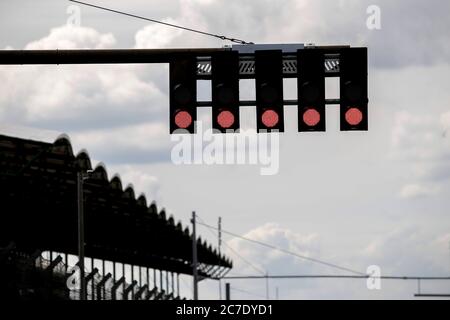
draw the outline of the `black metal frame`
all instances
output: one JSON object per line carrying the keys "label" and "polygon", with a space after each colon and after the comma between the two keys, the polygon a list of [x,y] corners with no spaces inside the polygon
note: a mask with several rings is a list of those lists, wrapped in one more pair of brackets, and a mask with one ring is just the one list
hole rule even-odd
{"label": "black metal frame", "polygon": [[[195,56],[198,62],[211,62],[211,55],[216,52],[231,51],[231,48],[205,48],[195,49],[185,48],[183,49],[90,49],[68,50],[0,50],[0,65],[35,65],[39,64],[43,65],[54,64],[60,65],[71,64],[127,64],[168,63],[178,59]],[[324,52],[325,59],[339,59],[341,50],[350,46],[318,46],[314,47],[306,47],[302,50],[312,50],[319,49]],[[196,76],[197,80],[211,80],[211,74],[198,71]],[[254,54],[239,54],[239,61],[254,61]],[[297,58],[296,53],[283,53],[283,59],[295,62]],[[240,72],[239,79],[254,79],[256,75],[249,73]],[[297,78],[297,72],[283,72],[283,78]],[[197,107],[212,107],[211,101],[198,101]],[[240,101],[239,106],[255,106],[257,101]],[[326,105],[333,105],[340,104],[340,99],[326,99]],[[292,106],[297,105],[297,100],[284,100],[283,104],[287,106]],[[325,72],[325,77],[340,77],[340,72]]]}

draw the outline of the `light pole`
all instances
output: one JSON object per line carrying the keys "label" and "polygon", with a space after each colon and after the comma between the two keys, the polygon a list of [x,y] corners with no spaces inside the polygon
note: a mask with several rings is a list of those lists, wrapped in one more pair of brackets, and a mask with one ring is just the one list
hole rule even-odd
{"label": "light pole", "polygon": [[84,216],[83,184],[83,180],[84,176],[82,171],[77,173],[77,190],[78,212],[78,251],[79,261],[78,265],[80,269],[80,300],[86,300],[86,285],[85,280],[84,257]]}
{"label": "light pole", "polygon": [[198,300],[198,272],[197,267],[198,263],[197,258],[197,249],[196,228],[196,217],[195,210],[192,214],[193,236],[192,242],[193,262],[193,300]]}
{"label": "light pole", "polygon": [[84,205],[84,192],[83,190],[84,180],[88,178],[92,170],[86,170],[86,166],[82,165],[80,169],[77,173],[77,185],[78,219],[78,255],[79,261],[78,265],[80,269],[80,300],[86,300],[87,298],[86,286],[85,271],[85,263],[84,265],[85,257],[85,244]]}

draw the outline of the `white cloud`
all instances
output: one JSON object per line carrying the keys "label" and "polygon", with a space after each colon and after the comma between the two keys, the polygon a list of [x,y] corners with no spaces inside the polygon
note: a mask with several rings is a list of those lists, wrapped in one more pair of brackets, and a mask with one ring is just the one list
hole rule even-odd
{"label": "white cloud", "polygon": [[41,141],[51,143],[53,143],[61,134],[60,132],[56,131],[41,129],[35,129],[37,128],[23,126],[4,123],[0,123],[0,132],[2,135],[6,135],[20,138],[25,139],[29,139],[37,141]]}
{"label": "white cloud", "polygon": [[446,134],[449,122],[449,112],[445,112],[439,115],[425,115],[422,113],[414,113],[404,111],[397,113],[395,122],[392,133],[392,143],[395,157],[407,162],[410,168],[410,174],[407,178],[410,182],[405,185],[400,192],[400,196],[406,199],[433,195],[439,192],[443,183],[447,182],[450,177],[450,165],[448,160],[450,159],[450,137]]}
{"label": "white cloud", "polygon": [[[175,216],[188,218],[191,209],[225,217],[230,230],[250,230],[257,220],[260,225],[246,235],[299,253],[362,270],[369,264],[380,263],[385,273],[439,273],[448,259],[448,228],[447,209],[450,172],[448,90],[448,21],[445,17],[449,3],[440,1],[378,1],[382,11],[382,31],[369,31],[366,27],[366,8],[369,1],[236,1],[184,0],[149,8],[147,2],[140,2],[139,13],[189,27],[257,42],[314,42],[318,44],[369,45],[371,95],[370,114],[371,128],[368,133],[339,133],[337,108],[327,109],[327,133],[320,135],[296,135],[295,111],[287,117],[294,129],[283,138],[280,174],[268,179],[260,177],[247,168],[202,166],[190,167],[154,162],[170,154],[167,124],[167,67],[144,66],[44,66],[0,67],[0,121],[35,126],[67,132],[71,136],[75,151],[86,147],[93,158],[106,161],[110,176],[119,171],[125,183],[132,182],[137,193],[146,192],[148,201],[164,196],[164,206],[173,208]],[[221,46],[217,39],[152,24],[136,32],[135,25],[127,20],[99,19],[89,20],[92,15],[83,9],[83,23],[94,23],[114,33],[116,37],[87,28],[71,29],[64,27],[54,29],[46,37],[28,44],[26,48],[106,48],[124,46],[147,48]],[[271,281],[271,295],[279,284],[281,298],[411,297],[415,289],[396,282],[380,294],[367,292],[364,281],[289,281],[283,282]],[[242,254],[258,266],[272,273],[330,273],[331,269],[234,239],[230,241]],[[400,231],[396,237],[392,235],[391,226],[420,224],[429,234],[413,231]],[[235,272],[256,273],[229,251],[235,262]],[[235,284],[265,294],[264,282]],[[35,39],[42,29],[22,35],[22,39]],[[385,157],[391,146],[396,162]],[[392,199],[403,192],[409,198]],[[286,226],[267,224],[266,221],[276,221]],[[391,116],[398,110],[408,110],[395,117]],[[438,192],[435,197],[426,196],[431,190]],[[431,251],[434,259],[426,259]],[[366,245],[374,249],[365,252]],[[396,129],[391,137],[392,124]]]}
{"label": "white cloud", "polygon": [[438,117],[424,114],[414,114],[404,111],[398,113],[396,116],[396,120],[394,125],[392,138],[393,146],[403,153],[402,155],[406,155],[418,159],[427,159],[434,158],[439,150],[440,143],[442,140],[442,132],[438,124]]}
{"label": "white cloud", "polygon": [[450,111],[441,115],[440,120],[440,122],[442,126],[444,131],[444,134],[445,136],[450,128]]}
{"label": "white cloud", "polygon": [[[450,239],[450,233],[434,233],[421,227],[396,227],[374,238],[366,244],[358,251],[347,253],[345,260],[345,266],[357,271],[364,272],[368,266],[375,265],[381,267],[381,275],[402,276],[445,276],[448,272],[448,247]],[[394,281],[382,280],[382,287],[380,291],[372,291],[367,289],[365,280],[340,280],[300,279],[277,280],[272,279],[270,285],[270,296],[274,298],[274,286],[280,286],[283,299],[330,299],[338,297],[342,299],[383,299],[413,298],[415,291],[415,283],[403,281]],[[335,270],[312,263],[247,242],[238,238],[234,238],[228,242],[242,257],[254,264],[260,269],[269,271],[271,275],[278,274],[288,275],[299,274],[349,274],[339,270]],[[324,257],[327,250],[323,248],[318,234],[312,234],[302,235],[272,223],[254,228],[243,236],[270,244],[314,258],[318,258],[341,266],[344,261],[336,261],[336,257]],[[233,296],[237,299],[254,299],[265,295],[265,280],[232,281],[230,285],[250,291],[254,295],[233,291]],[[233,258],[234,266],[232,274],[240,275],[244,274],[258,275],[257,271],[245,263],[231,251],[227,249],[227,254]],[[448,284],[444,282],[423,282],[422,287],[431,292],[443,292]],[[216,296],[211,291],[208,296]]]}
{"label": "white cloud", "polygon": [[436,186],[426,186],[418,184],[408,184],[403,187],[400,193],[400,196],[407,199],[428,196],[436,194],[439,190]]}
{"label": "white cloud", "polygon": [[378,265],[382,268],[385,275],[392,274],[415,275],[419,274],[424,275],[434,275],[445,276],[448,272],[448,250],[450,235],[448,232],[444,233],[435,233],[416,226],[410,226],[412,227],[402,228],[397,227],[383,235],[376,238],[370,242],[362,252],[365,260],[372,264]]}
{"label": "white cloud", "polygon": [[[4,122],[11,122],[65,131],[86,128],[111,127],[151,121],[157,121],[164,117],[168,98],[160,84],[156,85],[154,81],[162,82],[160,71],[148,74],[151,69],[141,65],[74,65],[70,66],[0,66],[0,79],[4,85],[0,88],[0,119]],[[48,36],[27,45],[26,49],[73,48],[104,48],[115,44],[114,37],[110,34],[101,34],[91,28],[62,26],[53,29]]]}
{"label": "white cloud", "polygon": [[73,145],[77,148],[87,148],[90,152],[91,158],[103,160],[109,159],[108,163],[121,164],[151,163],[154,162],[167,161],[170,154],[169,147],[170,138],[167,134],[168,130],[167,126],[160,123],[149,122],[140,124],[124,126],[113,128],[86,130],[79,132],[75,132],[70,134]]}
{"label": "white cloud", "polygon": [[[181,3],[182,10],[190,9],[207,22],[203,30],[259,43],[300,42],[321,44],[346,44],[370,46],[370,62],[378,67],[393,68],[414,65],[429,65],[446,62],[450,51],[448,32],[449,22],[445,15],[450,9],[450,4],[437,0],[425,3],[419,0],[405,2],[380,0],[376,4],[381,8],[381,30],[374,31],[367,28],[366,23],[368,16],[366,12],[367,7],[374,4],[371,0],[361,1],[352,0],[326,1],[285,0],[276,1],[266,0],[250,1],[230,0],[226,2],[215,1],[199,4],[198,1],[184,0]],[[394,52],[385,48],[395,48]]]}
{"label": "white cloud", "polygon": [[25,46],[25,50],[35,50],[58,49],[101,49],[112,48],[117,43],[115,38],[111,33],[103,34],[92,28],[65,25],[63,26],[51,29],[49,35],[36,41],[31,42]]}
{"label": "white cloud", "polygon": [[[180,29],[176,29],[172,27],[158,24],[150,24],[137,32],[135,36],[135,48],[141,49],[148,48],[163,48],[168,46],[173,43],[174,40],[182,34],[182,32]],[[178,23],[172,19],[164,19],[163,22],[173,24]]]}
{"label": "white cloud", "polygon": [[157,201],[158,205],[161,198],[160,191],[160,183],[158,178],[146,172],[143,172],[132,167],[132,166],[127,165],[125,166],[120,166],[120,177],[124,188],[128,184],[132,185],[137,197],[142,193],[144,193],[147,199],[148,205],[153,201]]}
{"label": "white cloud", "polygon": [[[267,223],[263,225],[255,228],[243,235],[244,237],[272,245],[295,253],[307,257],[318,257],[320,254],[320,240],[317,234],[313,233],[307,234],[300,234],[274,223]],[[249,260],[257,263],[257,267],[261,270],[272,272],[275,270],[279,273],[292,273],[313,269],[310,261],[305,260],[268,248],[262,247],[258,245],[239,238],[233,238],[227,243],[230,247]],[[240,273],[255,274],[256,270],[238,258],[231,250],[227,250],[227,253],[234,258],[235,266],[235,272]]]}

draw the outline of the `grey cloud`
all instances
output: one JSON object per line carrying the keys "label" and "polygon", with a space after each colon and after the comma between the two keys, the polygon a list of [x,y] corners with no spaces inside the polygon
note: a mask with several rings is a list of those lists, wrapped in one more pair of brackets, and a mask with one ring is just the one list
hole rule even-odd
{"label": "grey cloud", "polygon": [[429,275],[445,275],[448,271],[448,267],[441,257],[448,248],[450,237],[450,233],[442,234],[435,234],[427,232],[422,228],[418,227],[396,228],[383,236],[373,240],[366,248],[363,252],[366,259],[383,268],[385,274],[390,273],[401,272],[408,275],[416,274]]}
{"label": "grey cloud", "polygon": [[[367,45],[370,49],[370,59],[373,66],[383,68],[392,68],[416,65],[430,65],[447,62],[450,51],[450,44],[448,32],[450,25],[447,15],[450,10],[450,3],[446,1],[432,0],[428,1],[416,0],[389,1],[385,0],[365,1],[348,0],[334,1],[319,0],[315,1],[293,0],[282,0],[278,1],[262,0],[242,1],[238,0],[220,1],[181,0],[166,2],[162,1],[152,2],[151,9],[146,1],[133,1],[132,6],[124,3],[114,5],[106,1],[97,1],[98,4],[160,20],[168,19],[185,26],[256,42],[314,42],[318,44],[338,44]],[[9,26],[23,18],[25,22],[13,28],[20,28],[19,37],[24,44],[39,37],[46,32],[41,27],[47,25],[47,30],[56,25],[61,25],[67,18],[66,5],[43,1],[41,7],[46,8],[45,15],[37,14],[32,1],[20,1],[22,16],[17,16],[16,2],[1,2],[3,12],[7,10],[13,13],[5,18]],[[82,25],[112,32],[121,43],[131,47],[135,45],[134,37],[137,30],[147,24],[142,21],[82,6]],[[220,46],[222,42],[200,35],[183,32],[181,37],[176,37],[176,41],[167,43],[167,45],[196,47],[209,46]],[[366,28],[367,10],[368,5],[377,5],[381,8],[382,29],[371,31]],[[177,33],[177,30],[165,27],[160,31],[170,37]],[[16,46],[16,43],[4,43],[3,47],[10,45]],[[3,32],[7,32],[8,28],[2,28]],[[36,30],[40,30],[40,34],[35,34]],[[7,20],[15,18],[14,22]],[[30,40],[29,35],[35,35]],[[151,28],[156,25],[150,24]]]}
{"label": "grey cloud", "polygon": [[369,32],[369,44],[373,44],[373,53],[375,65],[392,68],[398,66],[421,65],[430,65],[448,62],[448,57],[450,54],[450,38],[447,31],[450,27],[450,23],[447,13],[450,12],[450,3],[445,1],[424,1],[417,0],[413,1],[378,1],[382,11],[383,27],[379,32]]}
{"label": "grey cloud", "polygon": [[[340,257],[334,256],[322,246],[319,234],[302,235],[273,224],[268,224],[257,227],[245,234],[247,238],[258,240],[292,251],[340,265],[344,265],[357,271],[365,273],[368,266],[375,265],[380,267],[382,275],[438,275],[445,276],[448,267],[441,255],[446,251],[450,237],[450,233],[436,234],[428,232],[420,227],[413,227],[390,229],[384,234],[373,239],[360,250]],[[273,286],[280,286],[282,294],[284,299],[326,299],[338,297],[342,299],[381,298],[413,298],[414,290],[406,282],[396,282],[382,281],[382,289],[378,292],[369,291],[366,287],[366,280],[308,280],[290,279],[281,281],[270,280],[271,298],[274,294]],[[257,267],[272,274],[304,274],[349,274],[271,250],[234,237],[228,244],[247,260],[256,263]],[[232,282],[232,286],[248,288],[254,294],[265,294],[265,281],[248,281]],[[256,271],[231,251],[227,249],[228,254],[233,257],[235,264],[235,273],[258,275]],[[426,283],[427,289],[437,291],[445,289],[445,283]],[[235,292],[234,295],[244,299],[257,298],[244,293]]]}
{"label": "grey cloud", "polygon": [[450,175],[450,137],[441,134],[444,129],[445,123],[439,123],[439,120],[445,118],[446,112],[440,115],[432,116],[419,113],[402,112],[397,114],[396,121],[393,130],[393,152],[396,157],[403,161],[408,160],[411,173],[409,178],[410,183],[403,188],[401,194],[406,197],[418,195],[423,196],[432,195],[444,190],[449,181]]}
{"label": "grey cloud", "polygon": [[[192,208],[215,221],[218,215],[224,217],[224,228],[241,233],[274,220],[301,235],[316,233],[324,245],[303,244],[291,248],[344,265],[364,270],[368,263],[378,262],[389,272],[403,273],[403,266],[417,262],[417,269],[404,269],[409,272],[440,272],[448,257],[448,250],[430,244],[434,238],[448,229],[448,183],[436,179],[445,177],[448,158],[443,152],[441,128],[437,123],[440,114],[448,110],[448,64],[439,64],[446,59],[448,19],[442,18],[449,11],[447,2],[428,1],[421,5],[416,1],[377,1],[382,10],[382,31],[368,31],[365,26],[367,1],[237,1],[191,0],[167,3],[172,8],[151,8],[146,1],[139,8],[123,3],[120,9],[162,19],[169,17],[183,25],[258,42],[315,42],[319,44],[369,45],[371,64],[370,132],[360,134],[339,132],[337,107],[327,108],[327,132],[319,135],[297,134],[295,108],[288,109],[286,120],[291,126],[281,140],[280,175],[260,178],[257,167],[239,166],[176,166],[169,162],[153,162],[168,158],[170,146],[167,137],[167,66],[124,67],[121,71],[110,66],[68,69],[47,67],[31,72],[1,70],[0,119],[8,122],[56,129],[69,134],[75,149],[87,148],[93,158],[106,162],[109,173],[120,172],[136,185],[137,192],[162,193],[165,201],[161,203],[187,222]],[[281,298],[392,297],[411,297],[415,289],[396,283],[377,294],[366,290],[364,282],[293,281],[284,283],[271,281],[271,294],[278,284]],[[134,36],[146,23],[82,8],[83,26],[94,26],[100,35],[113,33],[118,47],[132,47],[136,44]],[[291,257],[286,257],[242,246],[257,263],[273,272],[323,272],[327,270]],[[188,47],[220,46],[226,42],[184,32],[163,43],[147,28],[145,46]],[[433,121],[424,124],[404,123],[406,134],[398,145],[391,148],[389,136],[397,110],[405,110],[423,120],[428,115]],[[435,182],[440,186],[442,192],[434,197],[410,199],[395,198],[403,185],[427,185]],[[407,231],[390,237],[391,226],[420,224],[432,236],[413,231],[417,236],[412,240]],[[21,26],[23,45],[42,37],[59,22],[39,31]],[[292,236],[280,233],[275,236],[265,235],[261,239],[285,247],[297,242]],[[365,256],[358,249],[387,236],[389,240],[381,240],[374,254]],[[161,182],[154,186],[146,180],[139,182],[138,175],[156,175]],[[242,285],[264,293],[265,285],[248,282]],[[412,148],[429,155],[421,160],[410,152]],[[393,149],[398,151],[395,161],[386,154]],[[423,138],[431,132],[433,138],[431,145]],[[53,79],[58,79],[64,90],[58,90]],[[431,252],[437,260],[420,257]],[[68,93],[66,99],[49,93]],[[3,38],[12,40],[3,28]],[[41,85],[45,90],[27,90]],[[434,266],[430,269],[421,268],[428,263]],[[396,245],[402,236],[408,239]],[[430,245],[417,246],[421,241]],[[403,260],[397,264],[399,253]],[[215,295],[218,286],[213,282]],[[428,88],[426,94],[419,88]],[[138,174],[127,174],[130,170]]]}
{"label": "grey cloud", "polygon": [[[168,99],[164,83],[163,79],[167,69],[148,68],[144,65],[93,65],[89,66],[0,66],[0,78],[5,85],[1,87],[0,106],[1,104],[0,119],[4,122],[10,122],[63,131],[97,128],[108,128],[152,121],[161,122],[165,119]],[[86,46],[101,47],[115,42],[112,36],[102,34],[90,28],[78,28],[63,26],[52,30],[48,36],[29,44],[30,48],[61,48],[60,45],[66,45],[72,48],[82,48]]]}
{"label": "grey cloud", "polygon": [[[296,1],[292,0],[276,1],[249,1],[229,0],[225,5],[217,0],[203,6],[187,1],[181,2],[194,7],[208,23],[209,29],[256,42],[313,42],[320,45],[333,44],[369,45],[370,61],[373,66],[383,68],[392,68],[416,65],[431,65],[447,61],[450,54],[450,39],[448,32],[450,25],[447,15],[450,10],[450,3],[436,0],[428,1],[388,1],[384,0],[372,1],[356,1],[352,0],[336,1]],[[381,10],[382,30],[370,30],[365,26],[368,15],[366,11],[369,5],[378,5]]]}

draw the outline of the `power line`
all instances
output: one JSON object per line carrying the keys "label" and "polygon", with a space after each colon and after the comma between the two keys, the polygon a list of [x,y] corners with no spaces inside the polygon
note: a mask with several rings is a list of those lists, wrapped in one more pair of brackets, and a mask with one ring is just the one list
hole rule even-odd
{"label": "power line", "polygon": [[[262,274],[266,274],[265,272],[261,270],[252,263],[246,259],[242,256],[235,250],[225,242],[224,243],[234,254],[248,265],[254,269],[258,272]],[[218,235],[213,231],[213,228],[210,228],[198,214],[196,216],[198,220],[197,223],[202,225],[206,227],[209,232],[215,237]],[[265,298],[264,296],[242,289],[232,287],[229,289],[239,292],[255,296],[261,298]]]}
{"label": "power line", "polygon": [[450,298],[450,294],[417,294],[413,295],[416,297],[420,297],[437,298]]}
{"label": "power line", "polygon": [[445,280],[449,281],[450,277],[436,276],[384,276],[372,277],[369,275],[302,275],[268,275],[262,276],[256,275],[258,276],[228,276],[221,278],[228,280],[250,280],[255,279],[259,280],[264,279],[276,279],[280,280],[285,279],[369,279],[371,278],[389,280],[416,281],[418,281],[419,287],[419,292],[413,296],[417,297],[445,298],[450,297],[450,294],[426,294],[420,293],[420,282],[423,281],[445,281]]}
{"label": "power line", "polygon": [[266,273],[257,267],[252,263],[241,255],[235,250],[230,246],[228,245],[226,245],[228,249],[243,261],[248,265],[258,272],[259,273],[264,274]]}
{"label": "power line", "polygon": [[421,280],[425,281],[442,280],[450,280],[450,277],[438,277],[416,276],[381,276],[377,277],[368,275],[261,275],[250,275],[246,276],[226,276],[222,279],[234,280],[241,279],[267,279],[265,278],[274,279],[305,279],[309,278],[322,279],[364,279],[373,278],[389,280]]}
{"label": "power line", "polygon": [[[222,232],[227,234],[259,245],[287,254],[294,256],[298,258],[310,261],[316,263],[324,265],[330,267],[355,274],[366,276],[366,274],[346,267],[344,267],[318,259],[309,257],[284,249],[256,240],[248,238],[242,236],[226,230],[222,229]],[[204,223],[198,222],[198,224],[206,226],[213,229],[217,229],[216,227],[208,225]]]}
{"label": "power line", "polygon": [[96,5],[75,0],[68,0],[68,1],[95,8],[115,13],[120,14],[127,16],[160,24],[175,28],[176,28],[192,32],[209,36],[217,38],[223,40],[227,40],[234,43],[243,44],[255,44],[252,42],[247,42],[243,40],[229,37],[223,35],[219,35],[190,28],[185,27],[153,19],[148,18],[141,16],[128,13]]}
{"label": "power line", "polygon": [[[242,256],[235,250],[225,242],[224,243],[234,254],[248,265],[254,269],[259,273],[263,274],[263,275],[267,273],[257,267],[252,263]],[[198,222],[198,224],[200,224],[208,228],[207,230],[208,230],[215,236],[217,236],[212,230],[206,223],[205,224],[203,219],[201,219],[197,214],[197,218],[203,223]]]}

